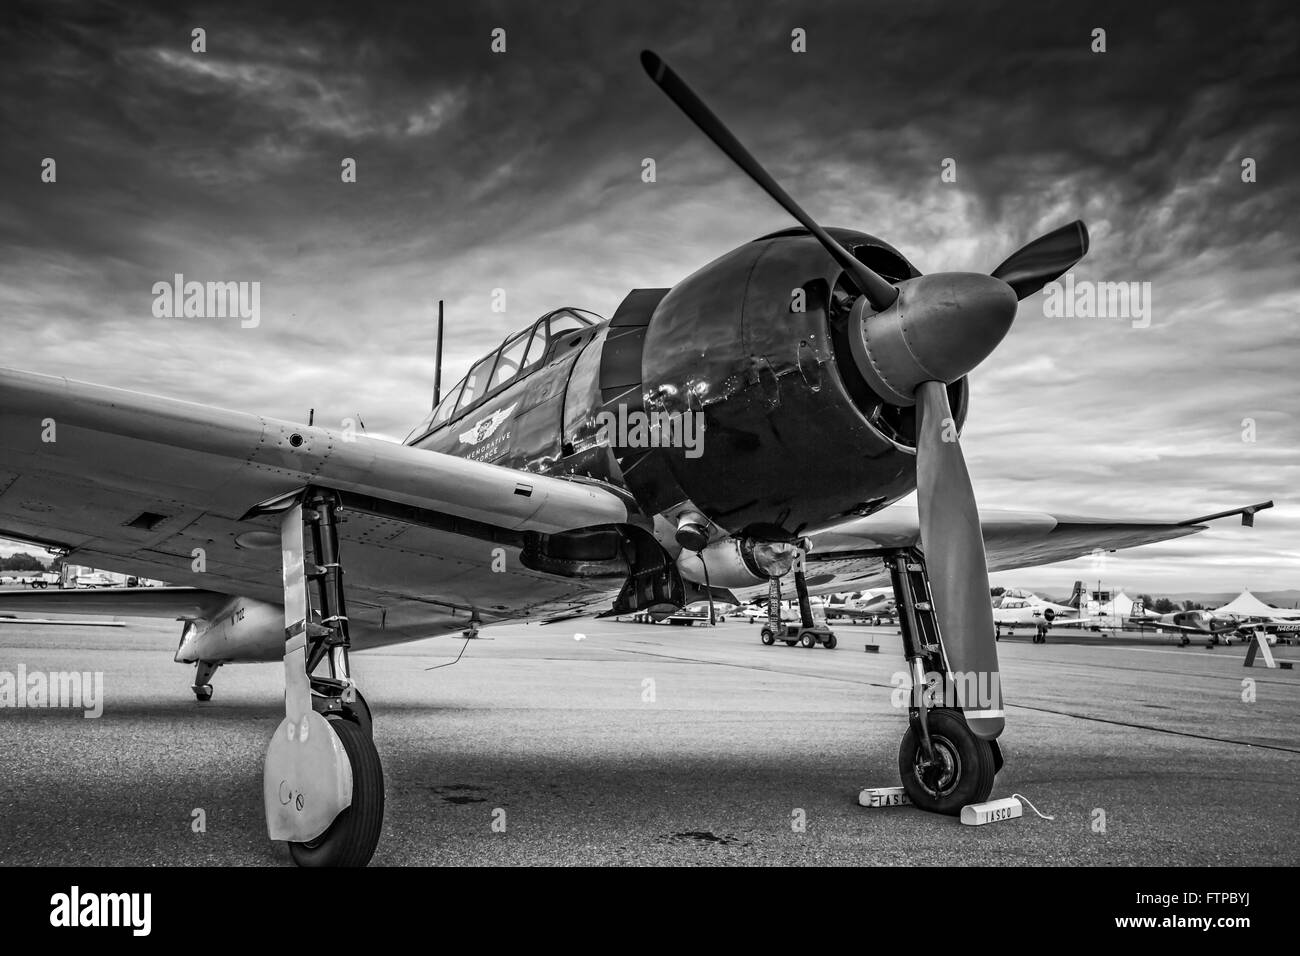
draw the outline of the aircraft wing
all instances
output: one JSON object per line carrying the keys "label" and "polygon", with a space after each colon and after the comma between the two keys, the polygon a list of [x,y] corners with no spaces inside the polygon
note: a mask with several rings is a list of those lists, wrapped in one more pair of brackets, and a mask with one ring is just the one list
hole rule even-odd
{"label": "aircraft wing", "polygon": [[348,493],[348,505],[340,533],[348,574],[349,613],[359,645],[403,640],[465,625],[472,609],[481,609],[482,620],[562,614],[607,599],[622,581],[572,579],[528,569],[520,559],[527,532],[547,533],[633,521],[629,499],[608,486],[531,474],[362,436],[32,373],[0,369],[0,535],[64,550],[75,563],[134,574],[209,591],[279,603],[283,600],[276,515],[259,513],[258,506],[312,485]]}
{"label": "aircraft wing", "polygon": [[1238,624],[1220,625],[1212,625],[1208,630],[1192,626],[1143,618],[1130,618],[1127,623],[1143,629],[1150,628],[1161,630],[1204,635],[1209,634],[1221,634],[1233,632],[1239,628]]}
{"label": "aircraft wing", "polygon": [[1052,628],[1088,627],[1105,624],[1111,622],[1111,619],[1099,616],[1084,618],[1062,618],[1056,616],[1051,623]]}
{"label": "aircraft wing", "polygon": [[35,590],[0,592],[0,612],[50,612],[137,617],[159,617],[181,619],[204,619],[217,612],[229,599],[229,595],[203,589],[182,587],[148,587],[144,588],[114,588]]}
{"label": "aircraft wing", "polygon": [[[1097,551],[1118,550],[1181,537],[1206,530],[1201,522],[1241,514],[1244,524],[1257,511],[1273,506],[1269,501],[1200,518],[1161,520],[1073,516],[1046,512],[981,510],[980,516],[989,572],[1033,567],[1087,556]],[[879,561],[880,552],[898,548],[921,547],[916,507],[895,505],[868,516],[851,520],[814,533],[814,552],[808,557],[810,590],[815,579],[818,592],[850,586],[863,587],[888,584],[888,574]]]}

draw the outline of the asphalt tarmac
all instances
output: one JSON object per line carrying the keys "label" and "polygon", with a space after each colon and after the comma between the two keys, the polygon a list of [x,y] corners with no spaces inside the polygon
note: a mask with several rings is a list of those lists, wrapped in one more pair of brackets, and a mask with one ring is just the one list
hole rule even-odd
{"label": "asphalt tarmac", "polygon": [[[585,621],[491,627],[473,642],[447,637],[355,655],[354,670],[375,714],[375,737],[388,785],[385,828],[375,865],[628,864],[784,865],[965,864],[1295,865],[1300,862],[1300,670],[1243,669],[1243,648],[1179,648],[1155,640],[1139,646],[1055,634],[1040,646],[1025,633],[999,643],[1008,718],[995,797],[1024,794],[1045,814],[975,828],[907,807],[868,809],[856,804],[860,788],[898,784],[897,753],[907,713],[890,702],[902,661],[897,630],[837,623],[838,649],[761,646],[756,625],[734,620],[713,628]],[[288,851],[266,839],[261,802],[262,755],[282,712],[282,674],[275,665],[233,665],[217,672],[213,701],[199,705],[188,688],[193,669],[171,662],[180,627],[176,622],[132,621],[124,629],[0,623],[0,671],[103,671],[104,710],[97,720],[59,709],[0,709],[0,864],[286,865]],[[1277,658],[1300,660],[1300,649],[1277,647]]]}

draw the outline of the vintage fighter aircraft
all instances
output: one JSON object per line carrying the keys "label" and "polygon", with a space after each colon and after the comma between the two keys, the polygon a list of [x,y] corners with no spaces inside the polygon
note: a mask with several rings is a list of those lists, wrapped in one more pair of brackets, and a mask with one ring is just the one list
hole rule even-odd
{"label": "vintage fighter aircraft", "polygon": [[[184,621],[176,660],[196,664],[195,694],[209,697],[213,672],[225,661],[281,661],[287,711],[268,747],[263,780],[268,831],[301,865],[366,864],[379,841],[385,789],[367,707],[349,672],[348,652],[503,620],[683,606],[718,588],[751,598],[793,568],[801,595],[893,584],[910,671],[951,675],[956,697],[941,707],[916,700],[898,757],[903,784],[916,806],[948,815],[988,796],[1002,761],[996,740],[1004,725],[987,570],[1026,567],[1193,534],[1198,520],[1094,519],[1033,512],[979,513],[957,436],[967,414],[968,373],[990,355],[1016,318],[1017,303],[1066,271],[1088,251],[1087,231],[1077,221],[1030,242],[988,274],[922,273],[891,245],[860,231],[822,228],[773,179],[662,59],[646,51],[642,64],[659,89],[801,225],[736,247],[669,289],[634,289],[608,322],[572,308],[547,313],[476,364],[403,444],[20,371],[0,371],[0,535],[59,549],[86,564],[169,581],[174,587],[4,596],[2,607],[167,615]],[[704,424],[700,453],[622,426],[635,412],[683,429],[686,415]],[[889,507],[915,489],[917,508]],[[1228,511],[1248,518],[1266,503]]]}

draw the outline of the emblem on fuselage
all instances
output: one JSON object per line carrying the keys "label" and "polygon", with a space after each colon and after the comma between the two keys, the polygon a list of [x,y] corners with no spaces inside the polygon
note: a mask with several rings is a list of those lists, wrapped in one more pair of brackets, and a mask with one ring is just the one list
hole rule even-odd
{"label": "emblem on fuselage", "polygon": [[478,445],[489,437],[510,417],[517,405],[517,402],[508,407],[497,411],[476,423],[473,427],[464,432],[460,432],[458,437],[461,444]]}

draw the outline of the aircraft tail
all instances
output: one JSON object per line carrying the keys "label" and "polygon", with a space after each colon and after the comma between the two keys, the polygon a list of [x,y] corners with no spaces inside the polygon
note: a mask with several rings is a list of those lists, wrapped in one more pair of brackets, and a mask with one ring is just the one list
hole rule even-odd
{"label": "aircraft tail", "polygon": [[1066,602],[1066,606],[1078,609],[1081,607],[1083,592],[1083,582],[1080,580],[1075,580],[1073,590],[1069,598]]}

